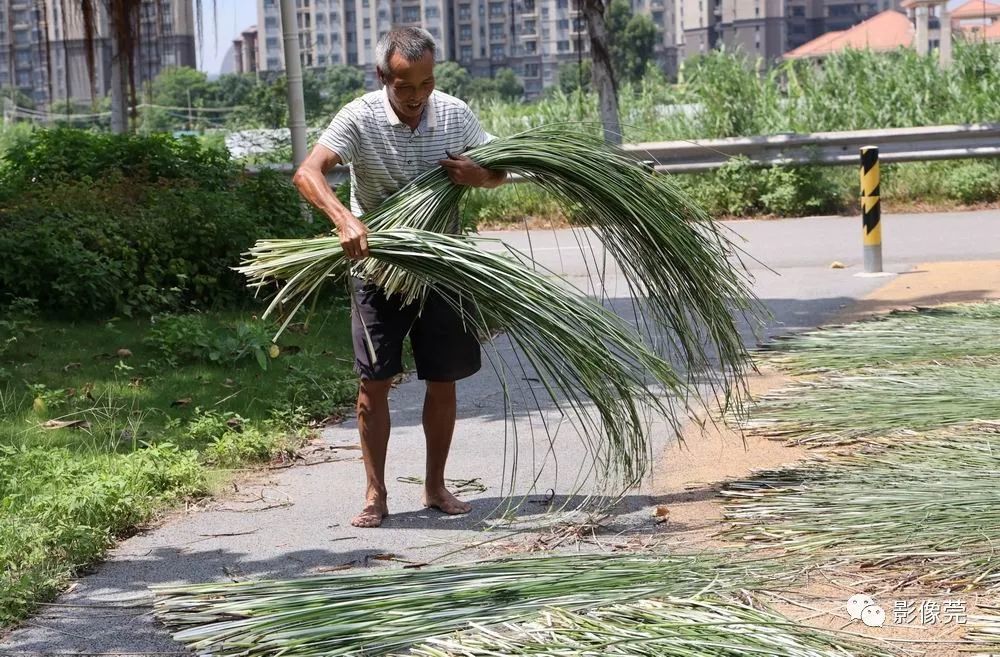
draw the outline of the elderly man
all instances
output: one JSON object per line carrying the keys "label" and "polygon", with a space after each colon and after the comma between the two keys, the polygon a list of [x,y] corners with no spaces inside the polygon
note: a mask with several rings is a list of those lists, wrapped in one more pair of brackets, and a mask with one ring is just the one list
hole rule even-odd
{"label": "elderly man", "polygon": [[[435,43],[428,31],[407,26],[384,34],[376,46],[376,73],[384,88],[353,100],[336,115],[294,177],[295,185],[307,200],[326,213],[335,226],[345,253],[354,260],[368,256],[364,216],[427,168],[438,165],[444,167],[455,184],[494,188],[506,180],[504,172],[487,170],[460,153],[491,140],[465,102],[434,90]],[[352,316],[355,368],[360,377],[357,405],[359,433],[368,484],[364,508],[351,522],[356,527],[377,527],[388,514],[384,467],[390,430],[388,394],[393,377],[402,371],[401,356],[403,340],[409,332],[419,378],[426,382],[422,420],[427,447],[424,504],[448,514],[466,513],[472,507],[456,498],[445,487],[444,472],[456,420],[456,382],[481,368],[479,343],[444,299],[431,294],[420,310],[414,303],[404,307],[396,297],[386,297],[377,287],[356,280]],[[351,210],[346,209],[329,189],[324,173],[337,164],[351,165]],[[371,360],[365,334],[370,335],[376,358]],[[458,231],[457,207],[453,230]]]}

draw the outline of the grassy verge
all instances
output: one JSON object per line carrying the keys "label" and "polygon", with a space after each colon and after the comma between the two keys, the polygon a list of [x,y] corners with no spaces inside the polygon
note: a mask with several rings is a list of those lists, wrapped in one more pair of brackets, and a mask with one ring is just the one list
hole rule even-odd
{"label": "grassy verge", "polygon": [[0,561],[6,566],[0,576],[0,627],[24,617],[37,603],[54,595],[76,571],[99,558],[116,537],[125,535],[168,503],[205,492],[213,471],[266,460],[295,448],[309,433],[311,426],[339,412],[355,395],[346,305],[330,305],[282,336],[278,345],[272,345],[273,326],[237,311],[156,317],[152,320],[50,321],[37,318],[30,303],[20,302],[0,317]]}
{"label": "grassy verge", "polygon": [[[676,179],[689,194],[714,216],[723,218],[785,217],[825,214],[849,214],[858,212],[859,182],[856,167],[792,167],[765,169],[751,167],[745,160],[736,159],[715,172],[677,175]],[[958,160],[954,161],[886,165],[882,167],[882,203],[884,212],[945,211],[997,205],[1000,201],[1000,162],[989,160]],[[525,222],[542,227],[572,225],[572,211],[562,207],[550,196],[535,186],[518,184],[487,191],[477,190],[469,195],[462,214],[466,226],[487,229],[521,226]]]}

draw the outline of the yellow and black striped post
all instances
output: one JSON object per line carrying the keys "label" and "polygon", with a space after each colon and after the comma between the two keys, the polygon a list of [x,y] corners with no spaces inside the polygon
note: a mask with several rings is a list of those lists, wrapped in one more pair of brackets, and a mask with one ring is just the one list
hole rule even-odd
{"label": "yellow and black striped post", "polygon": [[879,153],[877,146],[865,146],[860,149],[861,165],[860,173],[862,217],[863,221],[864,269],[866,273],[882,273],[882,244],[881,229]]}

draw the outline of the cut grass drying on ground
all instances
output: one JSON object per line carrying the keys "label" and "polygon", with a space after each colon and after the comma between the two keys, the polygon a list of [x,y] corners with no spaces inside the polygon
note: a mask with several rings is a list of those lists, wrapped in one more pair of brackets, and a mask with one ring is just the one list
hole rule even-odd
{"label": "cut grass drying on ground", "polygon": [[0,561],[6,565],[0,579],[0,626],[21,619],[38,602],[52,597],[74,572],[99,558],[111,543],[175,499],[205,493],[212,469],[264,461],[295,448],[307,436],[309,420],[325,418],[350,402],[356,388],[350,366],[346,308],[337,307],[317,312],[306,331],[288,332],[274,352],[270,341],[274,327],[235,312],[160,317],[154,322],[126,319],[103,322],[58,322],[39,319],[24,301],[7,311],[0,325]]}
{"label": "cut grass drying on ground", "polygon": [[572,655],[582,657],[601,657],[605,655],[636,657],[693,657],[703,655],[723,657],[744,657],[748,655],[766,655],[770,657],[889,657],[892,653],[827,632],[813,629],[772,612],[718,596],[705,595],[694,598],[669,598],[642,601],[582,611],[547,609],[538,620],[528,623],[504,624],[495,628],[478,628],[464,633],[434,639],[410,652],[423,657],[495,657],[499,655]]}
{"label": "cut grass drying on ground", "polygon": [[886,437],[882,443],[851,456],[809,461],[796,467],[758,473],[749,480],[730,483],[722,493],[729,501],[724,513],[733,526],[725,535],[812,556],[825,563],[840,562],[863,567],[891,568],[900,572],[903,581],[939,585],[952,589],[981,588],[994,593],[1000,591],[1000,561],[995,548],[1000,536],[1000,424],[979,424],[926,433],[909,433]]}
{"label": "cut grass drying on ground", "polygon": [[779,338],[763,347],[767,354],[763,359],[768,363],[795,374],[902,365],[912,363],[995,356],[1000,355],[1000,303],[993,302],[894,312],[885,316],[843,326],[836,326]]}
{"label": "cut grass drying on ground", "polygon": [[476,627],[531,620],[553,606],[571,612],[656,597],[693,597],[705,592],[728,593],[778,582],[773,563],[734,560],[731,555],[675,555],[659,557],[573,554],[538,558],[524,558],[413,570],[398,570],[308,578],[290,581],[155,587],[157,618],[179,631],[173,636],[193,649],[219,655],[265,656],[290,652],[302,656],[396,653],[431,639]]}
{"label": "cut grass drying on ground", "polygon": [[[819,379],[798,383],[764,395],[753,406],[750,417],[741,419],[740,426],[754,434],[783,439],[810,446],[849,442],[881,437],[895,430],[925,430],[979,420],[1000,419],[1000,370],[995,359],[965,359],[952,364],[911,364],[889,370],[874,369],[828,375]],[[843,349],[853,348],[846,340]]]}

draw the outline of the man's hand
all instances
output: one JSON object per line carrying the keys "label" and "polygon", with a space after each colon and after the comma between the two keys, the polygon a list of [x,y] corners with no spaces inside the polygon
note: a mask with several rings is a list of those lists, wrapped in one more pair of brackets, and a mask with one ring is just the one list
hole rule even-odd
{"label": "man's hand", "polygon": [[447,153],[449,158],[438,161],[439,165],[445,168],[452,182],[456,184],[477,187],[495,187],[503,183],[506,179],[505,172],[487,169],[479,165],[469,157],[459,154]]}
{"label": "man's hand", "polygon": [[353,260],[359,260],[368,257],[369,254],[367,240],[367,227],[362,222],[352,215],[350,215],[342,220],[338,227],[338,231],[340,242],[346,256]]}

